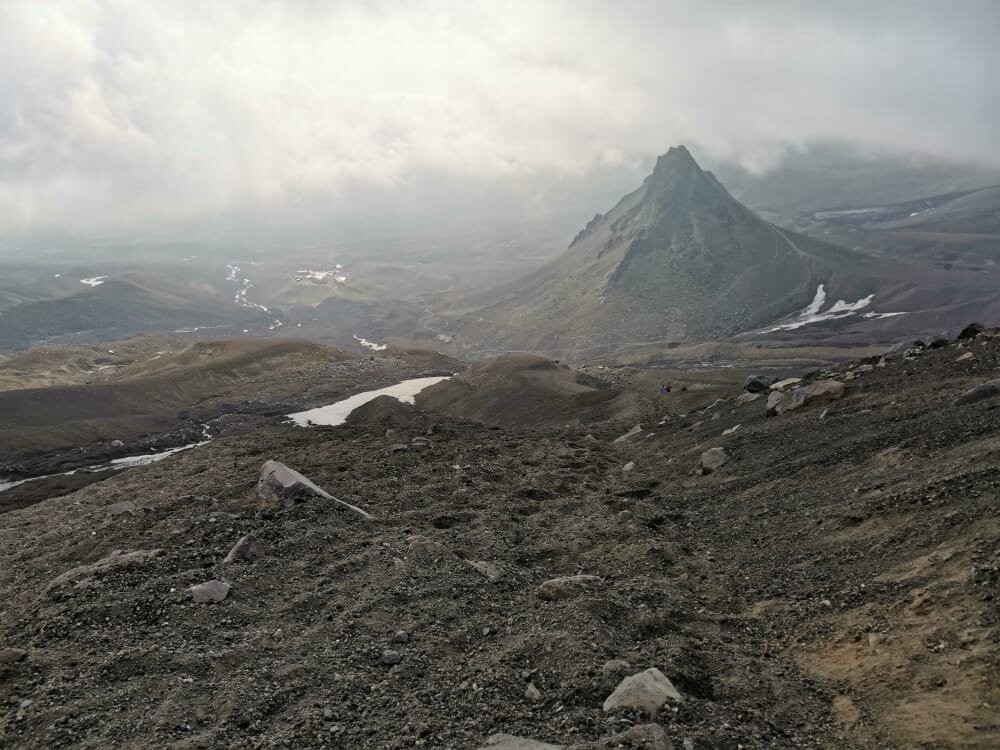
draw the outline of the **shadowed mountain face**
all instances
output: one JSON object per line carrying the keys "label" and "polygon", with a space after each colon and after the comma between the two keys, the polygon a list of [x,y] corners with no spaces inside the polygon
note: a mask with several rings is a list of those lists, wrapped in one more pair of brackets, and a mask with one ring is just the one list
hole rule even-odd
{"label": "shadowed mountain face", "polygon": [[679,341],[722,339],[744,334],[817,341],[884,342],[915,333],[937,333],[968,322],[970,304],[981,310],[998,301],[993,278],[961,272],[947,273],[922,262],[891,262],[817,240],[770,224],[734,199],[711,173],[701,170],[685,147],[676,147],[658,159],[653,174],[605,215],[597,215],[577,236],[564,254],[529,277],[513,282],[470,304],[455,325],[462,337],[487,351],[522,349],[579,359],[608,354],[633,346],[666,345]]}

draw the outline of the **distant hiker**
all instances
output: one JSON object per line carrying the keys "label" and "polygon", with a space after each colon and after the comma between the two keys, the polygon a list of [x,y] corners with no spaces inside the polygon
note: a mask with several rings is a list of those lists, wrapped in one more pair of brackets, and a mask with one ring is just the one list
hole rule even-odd
{"label": "distant hiker", "polygon": [[665,394],[667,391],[667,387],[664,383],[659,386],[659,390],[660,394]]}
{"label": "distant hiker", "polygon": [[666,393],[670,393],[672,388],[672,384],[669,383],[665,385],[665,391]]}

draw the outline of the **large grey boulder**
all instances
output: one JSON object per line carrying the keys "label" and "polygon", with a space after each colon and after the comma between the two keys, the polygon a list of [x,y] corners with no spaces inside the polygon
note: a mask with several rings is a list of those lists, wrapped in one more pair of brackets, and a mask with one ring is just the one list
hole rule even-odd
{"label": "large grey boulder", "polygon": [[772,385],[778,382],[778,378],[764,375],[751,375],[746,378],[744,386],[744,391],[752,394],[757,393],[764,393],[770,390]]}
{"label": "large grey boulder", "polygon": [[278,461],[268,460],[263,465],[257,488],[258,507],[263,510],[273,510],[290,507],[297,503],[306,501],[317,497],[333,501],[340,507],[350,511],[369,521],[374,518],[362,509],[334,497],[319,487],[303,475]]}
{"label": "large grey boulder", "polygon": [[1000,395],[1000,379],[996,379],[985,383],[967,391],[954,401],[955,405],[962,405],[972,403]]}
{"label": "large grey boulder", "polygon": [[623,708],[633,708],[642,710],[652,716],[656,715],[661,707],[669,700],[681,700],[681,695],[667,677],[658,668],[651,668],[641,672],[624,678],[612,694],[604,701],[603,710],[609,712]]}
{"label": "large grey boulder", "polygon": [[592,575],[574,575],[547,580],[538,587],[537,593],[540,598],[547,601],[554,601],[572,598],[580,595],[602,581],[600,577]]}
{"label": "large grey boulder", "polygon": [[844,395],[846,388],[843,383],[827,378],[787,392],[774,391],[769,395],[766,410],[767,416],[777,416],[789,411],[795,410],[812,403],[816,403],[839,399]]}
{"label": "large grey boulder", "polygon": [[195,604],[214,603],[220,602],[226,599],[232,586],[227,582],[217,580],[213,580],[190,587],[190,591],[192,596],[192,600]]}
{"label": "large grey boulder", "polygon": [[703,476],[710,474],[722,467],[729,460],[729,456],[723,448],[719,447],[714,447],[702,453],[700,457],[697,469],[697,473]]}

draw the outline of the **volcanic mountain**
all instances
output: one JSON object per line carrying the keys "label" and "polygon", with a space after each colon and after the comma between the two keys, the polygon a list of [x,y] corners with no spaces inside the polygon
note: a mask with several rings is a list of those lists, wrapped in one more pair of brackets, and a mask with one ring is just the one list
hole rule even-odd
{"label": "volcanic mountain", "polygon": [[[834,322],[838,331],[861,322],[869,332],[900,324],[902,316],[933,308],[934,316],[906,320],[907,328],[936,332],[976,314],[966,308],[973,296],[980,307],[994,283],[952,274],[946,278],[928,266],[894,264],[777,227],[735,200],[712,174],[701,169],[686,148],[679,145],[660,158],[640,188],[620,200],[607,214],[595,216],[572,242],[566,252],[536,272],[478,298],[465,309],[455,328],[485,349],[523,349],[560,356],[583,357],[608,353],[628,346],[726,338],[747,332],[780,334],[809,325]],[[899,337],[900,329],[874,339]]]}

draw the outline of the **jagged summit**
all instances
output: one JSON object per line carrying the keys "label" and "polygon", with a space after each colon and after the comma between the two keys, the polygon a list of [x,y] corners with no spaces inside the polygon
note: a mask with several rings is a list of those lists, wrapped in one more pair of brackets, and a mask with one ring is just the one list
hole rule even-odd
{"label": "jagged summit", "polygon": [[[570,251],[531,277],[497,291],[497,302],[476,314],[502,334],[497,348],[513,347],[553,352],[594,351],[596,342],[674,340],[728,336],[777,319],[809,304],[818,284],[830,279],[834,269],[854,260],[850,252],[776,229],[734,199],[710,172],[702,170],[685,146],[676,146],[658,158],[651,175],[607,213],[595,216],[572,242]],[[484,324],[474,335],[489,338],[490,332]]]}

